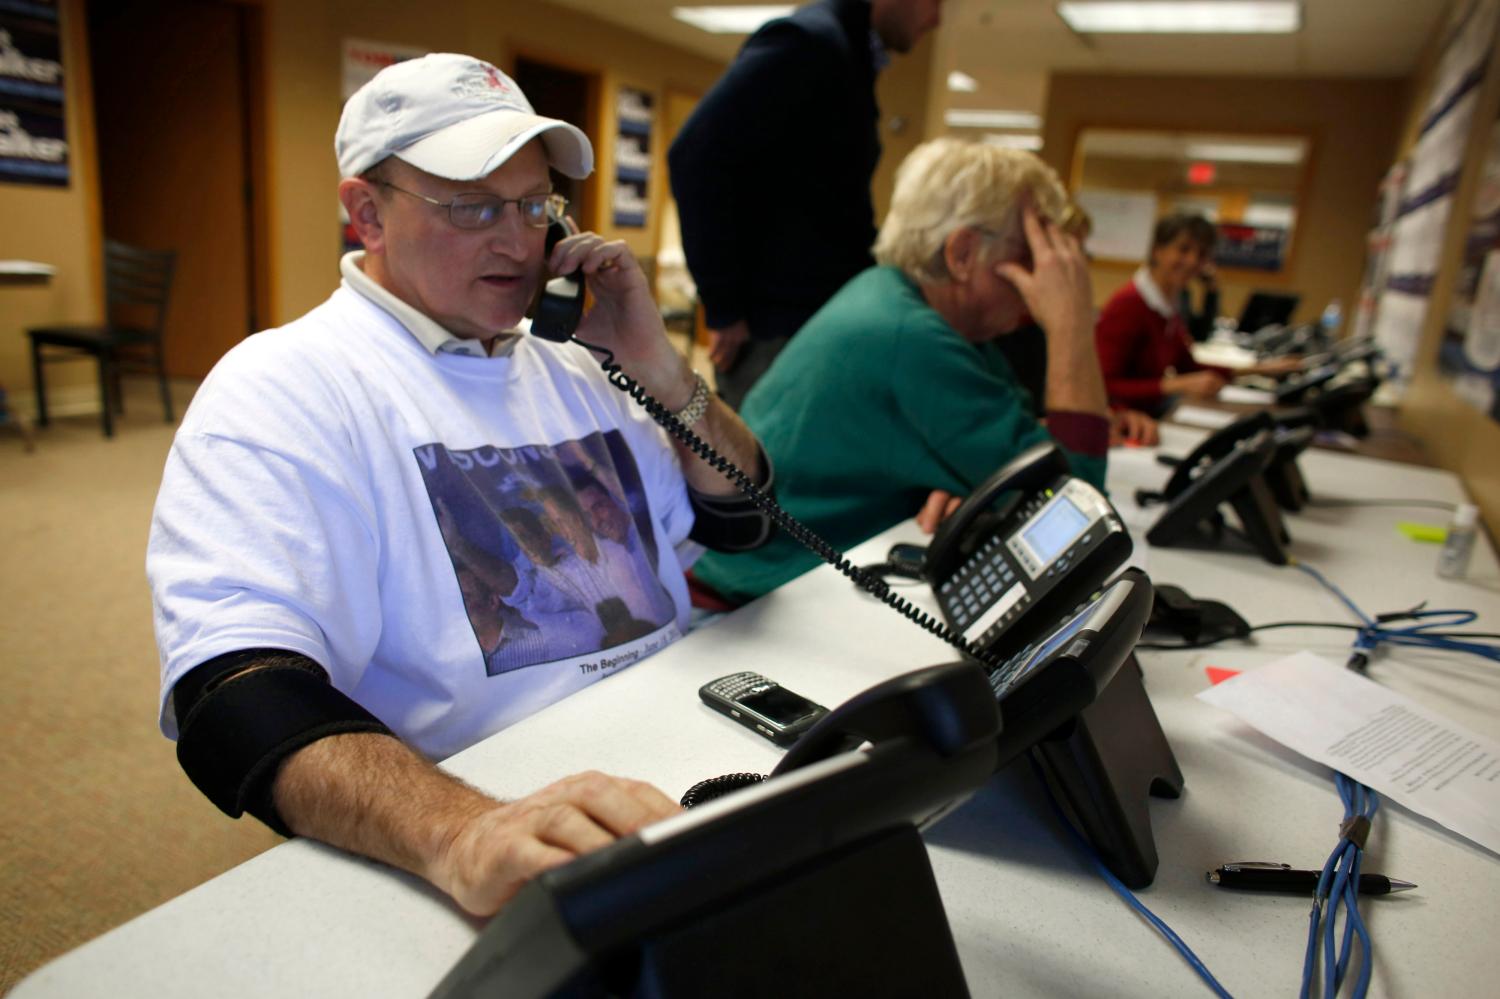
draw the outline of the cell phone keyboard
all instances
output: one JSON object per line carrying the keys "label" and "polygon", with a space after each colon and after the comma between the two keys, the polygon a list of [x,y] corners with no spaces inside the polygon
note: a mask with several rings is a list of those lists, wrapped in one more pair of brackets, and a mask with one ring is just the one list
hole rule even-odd
{"label": "cell phone keyboard", "polygon": [[730,700],[737,700],[769,690],[777,685],[760,674],[752,672],[743,672],[727,676],[714,683],[711,689],[716,693]]}

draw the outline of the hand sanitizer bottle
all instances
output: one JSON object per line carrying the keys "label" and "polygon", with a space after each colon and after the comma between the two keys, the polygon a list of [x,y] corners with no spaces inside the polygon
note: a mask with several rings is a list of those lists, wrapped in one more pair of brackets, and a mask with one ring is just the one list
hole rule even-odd
{"label": "hand sanitizer bottle", "polygon": [[1474,504],[1460,503],[1457,508],[1438,561],[1437,576],[1455,579],[1465,577],[1476,539],[1478,516],[1478,509]]}

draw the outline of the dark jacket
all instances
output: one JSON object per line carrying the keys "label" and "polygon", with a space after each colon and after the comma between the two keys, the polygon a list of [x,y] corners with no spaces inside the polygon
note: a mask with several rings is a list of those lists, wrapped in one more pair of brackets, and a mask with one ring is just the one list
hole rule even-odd
{"label": "dark jacket", "polygon": [[876,231],[870,185],[880,153],[869,5],[865,0],[821,0],[764,26],[748,39],[737,58],[689,118],[669,150],[670,180],[680,214],[685,254],[712,329],[746,319],[754,337],[789,336],[851,278],[870,265]]}

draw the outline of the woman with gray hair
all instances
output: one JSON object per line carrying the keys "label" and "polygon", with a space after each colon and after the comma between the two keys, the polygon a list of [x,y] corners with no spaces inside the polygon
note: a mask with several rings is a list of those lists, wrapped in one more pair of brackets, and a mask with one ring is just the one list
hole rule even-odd
{"label": "woman with gray hair", "polygon": [[[898,170],[892,204],[873,250],[878,264],[855,277],[804,326],[747,398],[741,415],[760,437],[775,467],[776,495],[785,508],[840,548],[850,546],[915,514],[929,533],[961,497],[1022,450],[1051,438],[1066,451],[1075,473],[1102,487],[1108,435],[1104,384],[1092,344],[1093,311],[1087,265],[1077,239],[1065,232],[1070,204],[1054,172],[1030,153],[944,138],[918,146]],[[808,570],[819,560],[783,535],[756,552],[729,557],[710,552],[693,568],[694,576],[733,601],[751,599]],[[1035,412],[994,340],[1024,323],[1029,314],[1047,333],[1044,417]]]}

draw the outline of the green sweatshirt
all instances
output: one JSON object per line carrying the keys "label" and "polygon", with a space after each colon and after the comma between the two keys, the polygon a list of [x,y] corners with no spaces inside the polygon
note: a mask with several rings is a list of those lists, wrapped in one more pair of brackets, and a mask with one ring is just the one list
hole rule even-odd
{"label": "green sweatshirt", "polygon": [[[1050,438],[1001,352],[992,344],[970,344],[927,305],[916,284],[894,267],[872,267],[854,278],[800,330],[747,397],[741,415],[763,444],[775,468],[777,502],[841,551],[915,515],[934,488],[964,496],[1019,452]],[[816,566],[821,560],[783,532],[764,548],[743,554],[706,553],[695,565],[693,574],[724,595],[739,602],[761,595]],[[1065,451],[1076,474],[1102,489],[1106,458]]]}

